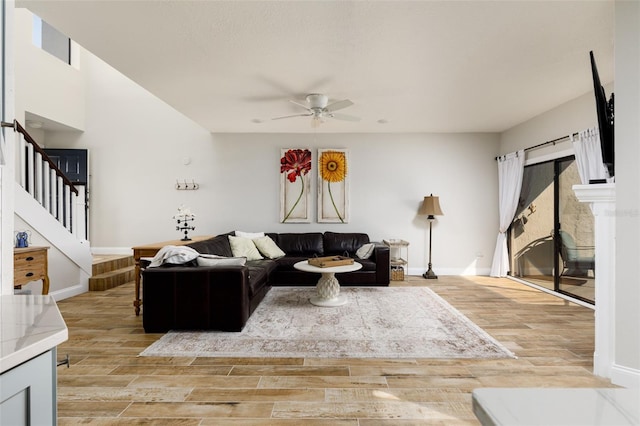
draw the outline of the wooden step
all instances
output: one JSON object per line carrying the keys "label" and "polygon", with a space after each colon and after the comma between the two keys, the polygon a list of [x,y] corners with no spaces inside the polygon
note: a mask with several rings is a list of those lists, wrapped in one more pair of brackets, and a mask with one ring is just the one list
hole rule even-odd
{"label": "wooden step", "polygon": [[134,281],[135,277],[135,266],[131,265],[126,267],[109,271],[89,277],[89,291],[104,291],[118,286],[127,283]]}
{"label": "wooden step", "polygon": [[133,256],[127,255],[94,255],[94,260],[92,268],[92,275],[97,275],[134,265],[134,260]]}
{"label": "wooden step", "polygon": [[98,255],[94,257],[94,262],[92,268],[92,276],[89,280],[89,291],[102,291],[107,290],[132,281],[135,279],[134,260],[133,256],[127,255]]}

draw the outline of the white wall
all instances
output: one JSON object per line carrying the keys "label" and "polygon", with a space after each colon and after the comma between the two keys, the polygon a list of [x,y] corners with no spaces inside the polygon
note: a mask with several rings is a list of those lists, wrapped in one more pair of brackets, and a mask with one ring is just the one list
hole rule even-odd
{"label": "white wall", "polygon": [[[210,134],[90,54],[85,53],[82,67],[87,71],[86,125],[84,134],[57,133],[47,134],[47,147],[88,148],[91,156],[90,207],[92,247],[101,252],[127,250],[134,245],[180,238],[172,218],[180,204],[188,205],[197,216],[195,234],[216,234],[236,229],[293,232],[333,230],[368,232],[372,239],[403,238],[410,242],[410,267],[415,274],[424,273],[428,227],[425,218],[416,216],[422,198],[431,193],[439,196],[444,214],[434,225],[433,256],[434,269],[438,274],[488,273],[497,233],[497,173],[494,159],[498,149],[498,136],[490,134],[323,134],[321,129],[315,134]],[[351,220],[349,224],[279,224],[279,164],[280,148],[310,147],[315,154],[317,148],[346,148],[350,149]],[[177,179],[194,179],[201,187],[196,191],[178,191],[173,188]],[[190,158],[190,164],[184,165],[184,158]]]}
{"label": "white wall", "polygon": [[[500,136],[500,155],[537,145],[546,141],[553,140],[589,128],[597,126],[597,119],[594,94],[590,92],[570,101],[503,132]],[[573,150],[569,141],[559,143],[527,152],[527,159],[534,160],[540,158],[553,157],[555,153],[569,151],[573,154]],[[613,90],[613,83],[605,84],[605,91],[608,97]],[[585,54],[585,69],[590,73],[589,57]]]}
{"label": "white wall", "polygon": [[32,41],[33,14],[26,9],[18,8],[15,11],[16,26],[15,35],[15,48],[19,55],[16,65],[16,92],[20,94],[16,99],[16,113],[15,118],[25,127],[25,112],[27,111],[79,130],[83,129],[85,112],[83,86],[83,73],[78,69],[67,64],[45,51],[35,46]]}
{"label": "white wall", "polygon": [[[615,339],[615,364],[613,376],[614,382],[628,386],[640,387],[640,262],[640,169],[640,55],[640,3],[632,1],[616,1],[615,70],[616,92],[615,119],[616,157],[616,272],[615,317],[616,328]],[[635,372],[635,380],[626,380],[631,375],[631,371]]]}
{"label": "white wall", "polygon": [[[70,291],[74,295],[88,291],[87,276],[81,269],[60,250],[53,245],[42,235],[29,226],[26,222],[16,215],[14,227],[16,231],[28,231],[30,235],[29,242],[30,246],[46,246],[50,248],[47,252],[48,258],[48,273],[50,281],[49,292],[57,301],[69,296]],[[31,290],[32,294],[41,294],[42,288],[42,280],[30,283],[22,288]]]}
{"label": "white wall", "polygon": [[[14,142],[15,134],[11,128],[0,128],[2,134],[0,138],[5,164],[0,166],[0,295],[13,294],[13,245],[14,196],[13,191],[14,181]],[[4,7],[4,25],[0,27],[0,35],[2,42],[0,46],[0,70],[4,84],[0,87],[2,102],[1,120],[9,122],[13,120],[14,114],[15,93],[14,86],[15,68],[13,39],[14,35],[14,1],[2,1],[0,7]]]}

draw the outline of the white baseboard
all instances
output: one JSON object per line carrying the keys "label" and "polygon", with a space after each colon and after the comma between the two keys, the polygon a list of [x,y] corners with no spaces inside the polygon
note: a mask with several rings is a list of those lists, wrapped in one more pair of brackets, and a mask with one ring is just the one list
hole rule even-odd
{"label": "white baseboard", "polygon": [[627,388],[640,388],[640,370],[634,369],[627,367],[618,365],[614,363],[611,368],[611,383]]}
{"label": "white baseboard", "polygon": [[95,255],[132,255],[132,249],[129,247],[91,247],[91,253]]}
{"label": "white baseboard", "polygon": [[[490,272],[490,268],[467,268],[463,269],[459,268],[433,268],[434,272],[438,275],[447,276],[488,276]],[[419,276],[423,275],[427,271],[423,268],[409,268],[408,275],[412,275]]]}
{"label": "white baseboard", "polygon": [[88,292],[88,284],[78,284],[73,286],[64,288],[64,289],[54,291],[49,293],[54,299],[54,300],[58,301],[62,300]]}

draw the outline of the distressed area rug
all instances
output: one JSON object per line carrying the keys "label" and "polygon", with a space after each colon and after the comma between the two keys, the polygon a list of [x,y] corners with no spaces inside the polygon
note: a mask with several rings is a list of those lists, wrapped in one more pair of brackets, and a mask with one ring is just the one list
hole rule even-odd
{"label": "distressed area rug", "polygon": [[341,294],[347,296],[348,304],[340,307],[317,307],[309,303],[309,298],[315,295],[315,288],[273,287],[250,318],[242,332],[188,331],[171,331],[143,351],[140,356],[187,357],[289,357],[328,358],[513,358],[515,355],[427,287],[342,288]]}

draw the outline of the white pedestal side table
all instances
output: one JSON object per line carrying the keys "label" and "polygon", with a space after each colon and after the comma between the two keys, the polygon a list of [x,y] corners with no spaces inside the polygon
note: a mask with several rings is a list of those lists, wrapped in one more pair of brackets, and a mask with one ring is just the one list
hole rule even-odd
{"label": "white pedestal side table", "polygon": [[363,267],[358,261],[350,265],[345,265],[330,267],[317,267],[309,264],[307,260],[295,263],[293,268],[307,272],[320,273],[321,276],[316,286],[317,296],[310,298],[310,302],[316,306],[329,307],[341,306],[347,303],[346,297],[340,294],[340,286],[339,282],[335,276],[336,273],[341,273],[357,271]]}

